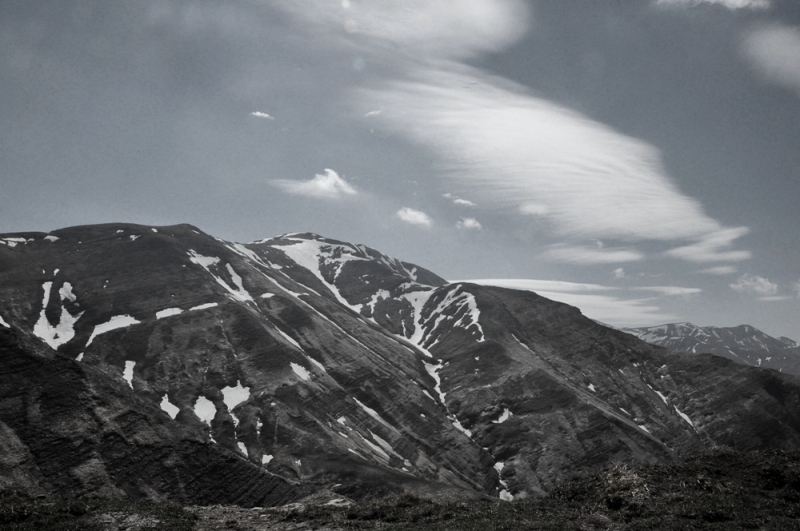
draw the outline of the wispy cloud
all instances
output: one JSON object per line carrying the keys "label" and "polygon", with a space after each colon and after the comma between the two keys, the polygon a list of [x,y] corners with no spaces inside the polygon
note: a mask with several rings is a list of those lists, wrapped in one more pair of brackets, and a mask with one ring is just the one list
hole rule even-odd
{"label": "wispy cloud", "polygon": [[699,271],[699,273],[720,276],[724,275],[733,274],[737,272],[737,268],[734,266],[717,266],[715,267],[707,268]]}
{"label": "wispy cloud", "polygon": [[609,264],[631,262],[642,260],[645,254],[634,250],[622,248],[612,248],[569,245],[565,244],[558,244],[552,246],[543,253],[543,257],[552,261],[579,264]]}
{"label": "wispy cloud", "polygon": [[645,287],[637,287],[632,289],[639,291],[648,291],[667,296],[682,296],[698,294],[702,292],[702,288],[692,288],[673,286],[649,286]]}
{"label": "wispy cloud", "polygon": [[481,230],[482,226],[480,222],[474,218],[463,218],[457,222],[456,226],[458,229],[477,230]]}
{"label": "wispy cloud", "polygon": [[732,10],[743,9],[767,9],[771,5],[770,0],[656,0],[656,5],[675,6],[693,6],[701,4],[714,4],[726,7]]}
{"label": "wispy cloud", "polygon": [[457,205],[471,207],[475,207],[478,205],[477,204],[469,200],[458,198],[453,200],[453,203]]}
{"label": "wispy cloud", "polygon": [[396,217],[405,222],[410,224],[427,228],[432,226],[433,222],[429,216],[423,212],[407,207],[403,207],[395,213]]}
{"label": "wispy cloud", "polygon": [[284,180],[285,179],[271,181],[272,184],[286,192],[291,194],[323,199],[340,199],[346,196],[356,195],[358,192],[332,169],[325,169],[323,174],[317,174],[312,179],[304,181]]}
{"label": "wispy cloud", "polygon": [[746,273],[739,278],[735,283],[729,285],[735,291],[744,294],[758,297],[763,300],[769,300],[777,296],[778,288],[777,284],[763,277]]}
{"label": "wispy cloud", "polygon": [[274,120],[274,117],[264,112],[259,111],[255,111],[250,113],[250,117],[251,116],[264,119],[273,120]]}
{"label": "wispy cloud", "polygon": [[467,281],[477,284],[533,291],[544,297],[578,307],[588,317],[616,326],[639,326],[652,325],[679,319],[675,315],[663,311],[654,303],[652,298],[627,297],[619,289],[595,284],[589,284],[555,281],[524,279],[480,279]]}
{"label": "wispy cloud", "polygon": [[454,10],[452,0],[410,0],[403,2],[329,2],[302,0],[275,4],[312,23],[327,25],[348,49],[362,45],[395,76],[377,76],[350,96],[352,108],[361,114],[381,108],[381,115],[372,117],[376,126],[398,133],[430,151],[440,160],[438,176],[505,212],[539,217],[554,235],[576,247],[548,251],[549,258],[570,260],[574,263],[612,263],[640,260],[645,254],[632,248],[590,252],[578,246],[587,239],[606,238],[633,246],[642,241],[675,242],[688,245],[674,250],[671,256],[692,260],[700,256],[732,260],[744,259],[750,253],[706,244],[719,234],[747,229],[729,229],[706,214],[698,201],[682,193],[664,169],[658,149],[584,115],[536,96],[517,84],[466,65],[465,59],[482,53],[501,50],[519,39],[528,29],[527,3],[520,0],[462,0]]}
{"label": "wispy cloud", "polygon": [[756,69],[770,81],[794,89],[800,94],[800,27],[793,27],[781,25],[775,25],[754,30],[746,37],[743,44],[743,50],[745,55]]}
{"label": "wispy cloud", "polygon": [[694,243],[667,251],[665,255],[697,263],[703,263],[723,261],[740,261],[750,259],[752,254],[748,251],[729,249],[735,240],[749,233],[749,229],[745,227],[718,230],[707,234]]}

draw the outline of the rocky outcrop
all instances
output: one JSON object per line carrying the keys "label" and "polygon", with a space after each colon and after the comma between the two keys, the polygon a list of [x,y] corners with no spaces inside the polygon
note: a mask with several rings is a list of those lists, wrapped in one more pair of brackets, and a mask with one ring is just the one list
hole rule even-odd
{"label": "rocky outcrop", "polygon": [[[95,449],[69,460],[70,470],[86,462],[71,478],[84,476],[133,496],[146,495],[130,478],[127,441],[150,440],[152,429],[166,439],[151,461],[170,464],[174,453],[193,469],[213,455],[254,475],[237,484],[252,495],[233,489],[234,503],[273,503],[272,495],[253,486],[267,477],[292,497],[291,483],[355,499],[405,491],[427,496],[461,497],[487,495],[510,499],[542,494],[570,473],[594,470],[615,461],[650,463],[719,445],[740,449],[789,448],[800,443],[799,388],[776,372],[738,366],[719,358],[666,351],[586,319],[577,309],[525,292],[461,283],[449,284],[431,272],[365,247],[306,234],[293,234],[246,244],[221,241],[187,225],[159,227],[113,224],[17,235],[18,246],[0,248],[0,318],[16,333],[34,336],[58,351],[52,371],[81,375],[93,391],[75,391],[73,409],[53,412],[54,419],[93,407],[93,395],[111,402],[102,409],[114,411],[112,451],[119,465]],[[32,453],[30,460],[17,450],[6,468],[20,475],[19,485],[44,467],[53,475],[67,466],[48,454]],[[31,437],[22,437],[24,422],[1,419],[7,426],[3,444],[12,449],[31,447]],[[105,447],[104,424],[75,424],[86,448]],[[43,375],[15,365],[3,374],[4,385],[24,373],[34,387]],[[161,492],[185,493],[183,472],[161,481]]]}

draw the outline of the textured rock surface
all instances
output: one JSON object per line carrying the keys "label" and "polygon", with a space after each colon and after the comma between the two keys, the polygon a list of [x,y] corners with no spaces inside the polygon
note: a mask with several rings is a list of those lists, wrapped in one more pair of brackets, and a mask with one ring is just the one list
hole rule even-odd
{"label": "textured rock surface", "polygon": [[622,330],[649,343],[671,349],[696,353],[700,352],[708,353],[727,358],[735,362],[746,365],[769,368],[790,374],[800,374],[800,344],[786,337],[774,338],[749,325],[742,325],[734,327],[701,327],[688,323],[675,323],[652,327],[632,328]]}
{"label": "textured rock surface", "polygon": [[[84,374],[102,374],[110,384],[96,395],[112,394],[115,409],[141,404],[142,417],[117,426],[123,440],[152,437],[142,426],[156,416],[167,437],[176,437],[193,452],[218,452],[266,476],[355,499],[404,491],[439,498],[485,495],[522,498],[547,491],[564,476],[621,460],[649,463],[717,445],[748,449],[796,447],[800,440],[800,390],[777,372],[739,366],[720,358],[669,352],[588,320],[576,309],[526,292],[446,282],[427,270],[386,256],[370,248],[303,234],[292,234],[244,245],[221,241],[187,225],[158,228],[113,224],[54,230],[55,242],[39,233],[23,234],[28,243],[0,249],[0,317],[16,332],[38,336]],[[15,455],[5,467],[28,478],[25,462],[61,469],[54,456],[25,457],[20,426],[0,417],[9,426],[0,435]],[[72,477],[101,478],[102,467],[87,456]],[[5,371],[3,385],[14,390],[19,367]],[[76,425],[77,432],[97,430],[93,425]],[[77,393],[76,409],[89,395]]]}

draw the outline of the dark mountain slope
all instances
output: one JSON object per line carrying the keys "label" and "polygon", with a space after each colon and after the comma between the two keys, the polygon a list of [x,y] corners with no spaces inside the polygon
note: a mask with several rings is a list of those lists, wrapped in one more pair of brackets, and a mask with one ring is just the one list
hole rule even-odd
{"label": "dark mountain slope", "polygon": [[209,446],[239,453],[243,462],[294,482],[356,498],[401,491],[459,497],[487,494],[508,499],[546,492],[572,472],[594,470],[617,460],[652,463],[717,445],[740,449],[791,448],[800,444],[800,388],[779,373],[735,365],[719,358],[672,353],[586,319],[577,309],[526,292],[446,282],[435,274],[365,247],[306,234],[292,234],[244,245],[218,240],[188,225],[156,228],[115,224],[20,235],[16,246],[0,246],[0,317],[13,329],[34,334],[82,367],[101,372],[163,419],[163,411]]}
{"label": "dark mountain slope", "polygon": [[3,446],[3,491],[15,491],[31,496],[67,497],[84,496],[145,498],[193,503],[227,503],[247,505],[279,504],[298,498],[303,492],[282,479],[266,473],[235,454],[205,441],[203,433],[175,422],[150,401],[137,397],[128,387],[92,368],[55,354],[16,331],[0,326],[0,424]]}

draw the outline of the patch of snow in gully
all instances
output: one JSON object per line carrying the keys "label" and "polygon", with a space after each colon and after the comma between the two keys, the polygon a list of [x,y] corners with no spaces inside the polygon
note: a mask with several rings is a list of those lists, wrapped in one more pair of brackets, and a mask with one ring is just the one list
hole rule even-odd
{"label": "patch of snow in gully", "polygon": [[96,336],[103,334],[116,329],[123,328],[140,323],[139,321],[129,315],[120,315],[116,316],[113,316],[108,322],[95,326],[93,331],[86,345],[87,348]]}
{"label": "patch of snow in gully", "polygon": [[160,320],[167,317],[182,314],[183,310],[179,308],[169,308],[156,312],[156,318]]}
{"label": "patch of snow in gully", "polygon": [[161,409],[169,415],[173,419],[175,419],[180,410],[179,408],[170,402],[167,394],[165,394],[162,399],[160,405]]}
{"label": "patch of snow in gully", "polygon": [[125,361],[125,368],[123,372],[123,377],[131,388],[133,389],[132,381],[133,377],[133,373],[136,362],[134,361]]}

